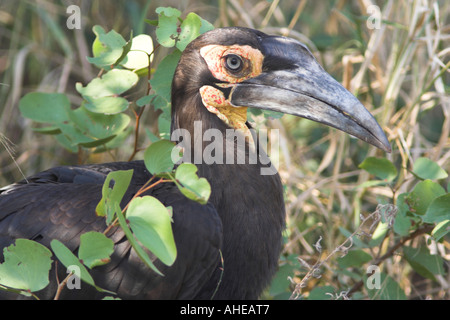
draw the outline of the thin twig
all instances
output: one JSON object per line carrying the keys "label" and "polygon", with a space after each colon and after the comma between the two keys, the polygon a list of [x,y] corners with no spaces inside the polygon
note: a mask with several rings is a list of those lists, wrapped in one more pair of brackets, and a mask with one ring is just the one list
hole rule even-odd
{"label": "thin twig", "polygon": [[74,273],[73,271],[69,273],[67,277],[60,283],[58,278],[57,267],[57,262],[55,262],[55,270],[58,286],[57,291],[55,295],[54,300],[59,300],[61,293],[70,278]]}
{"label": "thin twig", "polygon": [[[131,155],[128,160],[130,162],[141,149],[138,146],[139,133],[140,123],[141,118],[146,106],[145,105],[141,107],[138,113],[134,110],[133,111],[134,114],[136,119],[135,122],[135,131],[134,146],[133,151]],[[154,55],[155,51],[160,45],[158,44],[148,56],[148,60],[149,64],[148,65],[147,84],[147,88],[146,95],[150,94],[152,88],[150,83],[151,75],[151,57]]]}

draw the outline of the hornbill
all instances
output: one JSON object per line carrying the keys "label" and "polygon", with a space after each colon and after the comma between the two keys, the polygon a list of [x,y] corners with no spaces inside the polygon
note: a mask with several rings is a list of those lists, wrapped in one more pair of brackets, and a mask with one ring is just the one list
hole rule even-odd
{"label": "hornbill", "polygon": [[[146,193],[157,198],[165,205],[173,208],[173,231],[178,254],[173,266],[167,266],[156,260],[155,265],[165,276],[158,275],[141,262],[119,228],[111,231],[110,236],[116,245],[110,263],[92,270],[92,275],[97,285],[127,299],[256,299],[268,285],[277,269],[277,264],[282,247],[282,232],[285,226],[285,211],[282,184],[278,173],[261,175],[261,169],[272,165],[262,160],[256,137],[249,135],[250,127],[246,117],[248,107],[271,110],[307,118],[344,131],[390,153],[388,140],[374,118],[354,96],[322,69],[306,46],[291,38],[268,35],[256,30],[238,27],[231,27],[212,30],[200,36],[186,47],[177,66],[172,84],[172,139],[193,150],[191,157],[207,148],[209,140],[193,133],[199,127],[203,133],[212,128],[222,133],[224,150],[220,155],[224,160],[227,154],[246,160],[229,164],[223,161],[197,163],[199,176],[205,177],[211,185],[212,192],[208,203],[203,205],[185,198],[174,185],[167,183],[158,185]],[[151,176],[142,161],[132,161],[89,165],[56,167],[30,177],[26,180],[4,187],[0,195],[0,249],[8,246],[19,238],[33,239],[46,246],[54,239],[58,239],[75,252],[78,248],[80,234],[90,230],[103,231],[106,227],[103,217],[96,217],[95,209],[101,197],[102,185],[108,173],[115,170],[134,169],[132,182],[122,202],[127,203],[137,191]],[[76,298],[89,299],[104,296],[86,284],[81,290],[63,289],[61,298]],[[52,298],[56,290],[55,271],[53,267],[50,274],[51,284],[36,295],[42,298]],[[236,148],[239,135],[245,136],[245,148]],[[17,298],[14,294],[0,291],[0,298]],[[58,271],[60,280],[67,275],[61,264]],[[257,162],[247,161],[253,152],[258,152]],[[230,137],[225,132],[234,128],[235,134]],[[193,139],[175,133],[188,132]],[[0,252],[0,263],[4,259]]]}

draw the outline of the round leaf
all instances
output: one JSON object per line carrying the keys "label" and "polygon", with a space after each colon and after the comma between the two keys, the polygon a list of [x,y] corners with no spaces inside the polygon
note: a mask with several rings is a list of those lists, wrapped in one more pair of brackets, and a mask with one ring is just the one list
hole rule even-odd
{"label": "round leaf", "polygon": [[430,180],[425,180],[418,183],[405,199],[406,202],[409,206],[411,212],[421,215],[425,214],[431,202],[436,198],[444,194],[445,194],[445,190],[438,184]]}
{"label": "round leaf", "polygon": [[198,202],[202,204],[206,204],[208,200],[211,193],[211,188],[209,182],[204,178],[199,178],[196,173],[198,169],[194,164],[187,163],[183,163],[176,169],[175,176],[176,180],[181,183],[181,187],[177,182],[178,187],[183,194],[190,199]]}
{"label": "round leaf", "polygon": [[140,258],[145,264],[159,275],[163,275],[155,266],[147,253],[136,240],[133,234],[129,228],[127,222],[124,217],[121,211],[119,204],[115,203],[117,216],[119,223],[127,238],[132,247]]}
{"label": "round leaf", "polygon": [[[372,289],[366,288],[370,299],[375,300],[406,300],[406,294],[394,279],[385,273],[381,272],[374,276],[381,278],[379,279],[380,287],[378,288],[374,288]],[[370,281],[369,282],[366,276],[363,282],[367,285]]]}
{"label": "round leaf", "polygon": [[56,126],[52,126],[50,127],[36,128],[32,128],[32,129],[34,132],[38,132],[43,134],[47,134],[51,135],[60,134],[61,132],[60,128]]}
{"label": "round leaf", "polygon": [[346,255],[342,257],[337,259],[340,268],[344,268],[343,269],[351,267],[361,267],[366,263],[372,260],[372,256],[364,251],[362,250],[350,250]]}
{"label": "round leaf", "polygon": [[181,51],[185,51],[184,50],[189,43],[200,35],[200,28],[202,24],[200,17],[196,14],[191,12],[186,17],[181,25],[181,32],[179,36],[179,40],[175,46]]}
{"label": "round leaf", "polygon": [[174,164],[172,160],[172,151],[175,146],[173,142],[166,140],[160,140],[150,145],[146,150],[144,156],[144,162],[149,172],[153,174],[157,174],[167,172],[171,172],[173,168]]}
{"label": "round leaf", "polygon": [[106,34],[105,30],[101,27],[97,25],[92,28],[95,35],[96,33],[96,38],[93,43],[92,49],[94,57],[87,57],[88,61],[96,65],[101,68],[110,66],[116,63],[118,59],[122,56],[123,52],[123,47],[127,44],[123,37],[115,31],[112,30]]}
{"label": "round leaf", "polygon": [[153,42],[151,37],[147,35],[142,34],[137,36],[132,39],[132,44],[130,50],[124,59],[121,63],[125,68],[135,70],[149,67],[149,55],[152,62],[153,56],[152,54],[153,50]]}
{"label": "round leaf", "polygon": [[432,230],[431,234],[435,240],[436,241],[440,241],[440,239],[450,232],[450,220],[444,220],[436,225],[436,227]]}
{"label": "round leaf", "polygon": [[434,180],[443,179],[447,177],[448,175],[437,163],[427,158],[421,157],[423,158],[418,158],[415,162],[413,168],[413,173],[422,179],[429,179]]}
{"label": "round leaf", "polygon": [[15,243],[3,249],[4,257],[4,262],[0,266],[0,284],[9,287],[33,292],[38,291],[46,287],[49,282],[49,273],[52,261],[51,258],[52,254],[50,250],[35,241],[24,239],[17,239]]}
{"label": "round leaf", "polygon": [[414,270],[422,276],[430,279],[434,279],[434,275],[441,275],[445,273],[444,269],[442,257],[438,255],[434,254],[430,254],[429,250],[424,246],[417,248],[405,246],[403,248],[404,255],[406,259]]}
{"label": "round leaf", "polygon": [[363,169],[376,176],[381,179],[384,179],[388,181],[392,181],[397,175],[397,171],[395,167],[392,162],[387,159],[382,158],[368,157],[359,165],[359,168]]}
{"label": "round leaf", "polygon": [[428,207],[423,220],[428,223],[436,223],[444,221],[450,219],[450,193],[434,198]]}
{"label": "round leaf", "polygon": [[153,102],[156,109],[163,109],[168,106],[171,99],[171,90],[172,80],[178,63],[182,53],[178,50],[174,50],[171,54],[167,55],[159,64],[155,72],[154,77],[150,81],[153,90],[155,91],[156,95],[161,97],[159,103],[156,101]]}
{"label": "round leaf", "polygon": [[173,47],[175,44],[175,39],[178,35],[177,28],[178,19],[182,13],[178,10],[173,8],[167,7],[158,7],[155,11],[159,16],[158,26],[156,30],[157,39],[159,43],[163,46],[168,47]]}
{"label": "round leaf", "polygon": [[66,95],[57,93],[51,93],[33,92],[25,95],[19,102],[19,108],[23,116],[38,122],[49,123],[62,123],[69,120],[70,102]]}
{"label": "round leaf", "polygon": [[165,264],[171,266],[175,260],[177,253],[172,231],[171,220],[170,214],[165,206],[156,198],[149,196],[145,196],[140,198],[136,198],[131,201],[127,210],[126,217],[133,232],[137,239],[148,249],[154,254]]}
{"label": "round leaf", "polygon": [[88,84],[84,87],[79,83],[76,84],[76,89],[85,99],[89,101],[94,99],[103,97],[120,95],[135,85],[138,81],[138,76],[133,72],[128,70],[114,69],[104,74],[101,78],[95,78]]}
{"label": "round leaf", "polygon": [[90,138],[90,141],[80,141],[83,142],[88,142],[97,139],[103,139],[111,136],[120,134],[128,125],[131,119],[125,114],[106,115],[98,113],[89,112],[85,107],[81,107],[70,113],[71,120],[75,123],[80,133]]}
{"label": "round leaf", "polygon": [[124,111],[128,108],[129,102],[125,99],[121,97],[115,97],[109,96],[107,97],[103,97],[90,100],[89,102],[84,104],[85,108],[91,112],[103,114],[107,115],[116,114],[120,113]]}
{"label": "round leaf", "polygon": [[[109,172],[103,184],[102,189],[102,197],[96,208],[96,214],[99,216],[106,216],[106,221],[108,225],[111,223],[114,218],[115,209],[115,204],[120,204],[130,184],[133,174],[133,169],[128,170],[120,170]],[[112,188],[109,187],[113,184]]]}
{"label": "round leaf", "polygon": [[80,246],[78,254],[79,257],[86,266],[90,268],[103,265],[110,261],[110,256],[114,250],[114,244],[112,240],[108,238],[103,234],[98,232],[91,231],[86,233],[82,234],[80,238]]}

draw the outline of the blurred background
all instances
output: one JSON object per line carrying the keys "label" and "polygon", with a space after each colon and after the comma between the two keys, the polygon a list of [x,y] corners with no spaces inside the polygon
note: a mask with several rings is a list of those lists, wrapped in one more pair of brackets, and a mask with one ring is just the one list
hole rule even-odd
{"label": "blurred background", "polygon": [[[217,27],[230,26],[250,27],[269,33],[293,37],[305,43],[328,72],[359,98],[374,115],[386,133],[394,151],[386,154],[342,133],[307,120],[285,115],[279,119],[267,119],[263,116],[252,117],[256,125],[279,129],[281,133],[279,170],[285,186],[288,220],[285,251],[280,262],[280,272],[264,298],[288,298],[302,273],[297,257],[313,263],[319,254],[314,245],[321,236],[322,251],[330,252],[346,238],[348,230],[353,230],[360,220],[360,214],[366,215],[374,211],[379,203],[392,202],[397,195],[408,190],[410,162],[419,157],[428,157],[449,172],[450,144],[449,138],[450,124],[449,72],[450,42],[450,2],[443,0],[399,0],[395,1],[353,0],[314,1],[300,0],[222,0],[212,1],[190,0],[183,1],[109,0],[58,1],[36,0],[0,0],[0,142],[0,187],[52,166],[128,159],[133,150],[133,135],[119,149],[99,154],[74,154],[61,147],[52,136],[37,133],[32,130],[32,122],[22,117],[18,108],[19,101],[27,92],[66,92],[75,108],[82,100],[75,88],[75,82],[89,83],[100,71],[86,61],[86,57],[92,56],[93,26],[100,25],[107,31],[114,29],[128,40],[131,29],[134,36],[145,32],[155,39],[155,28],[146,23],[144,19],[156,19],[155,9],[163,5],[177,8],[185,14],[193,11]],[[416,274],[394,255],[382,267],[401,287],[407,297],[412,299],[449,298],[449,273],[434,281]],[[397,189],[382,185],[367,189],[357,187],[369,179],[369,174],[357,167],[368,156],[386,157],[396,165],[403,180]],[[310,280],[305,297],[317,286],[328,286],[338,292],[351,288],[361,275],[339,270],[336,262],[325,263],[323,278]],[[72,30],[66,27],[67,7],[74,4],[81,8],[81,28]],[[158,113],[150,108],[143,114],[142,127],[157,133],[156,120]],[[145,94],[147,79],[143,79],[130,95],[141,96]],[[395,240],[394,236],[385,243],[368,250],[374,256]],[[163,48],[157,51],[153,63],[155,67],[169,51]],[[450,249],[447,243],[440,254],[449,261]],[[139,144],[144,147],[150,143],[143,133]],[[368,293],[359,288],[359,298],[366,298]]]}

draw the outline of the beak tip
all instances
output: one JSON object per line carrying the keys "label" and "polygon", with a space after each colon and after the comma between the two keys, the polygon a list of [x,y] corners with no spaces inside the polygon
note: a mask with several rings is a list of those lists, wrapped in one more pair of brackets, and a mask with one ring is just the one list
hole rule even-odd
{"label": "beak tip", "polygon": [[388,153],[391,153],[392,151],[391,145],[388,143],[385,145],[384,146],[383,150]]}
{"label": "beak tip", "polygon": [[379,129],[381,132],[381,134],[378,134],[378,139],[379,144],[378,147],[382,150],[388,153],[391,153],[392,151],[391,145],[390,144],[383,130],[379,127]]}
{"label": "beak tip", "polygon": [[[376,140],[375,141],[371,140],[375,143],[372,143],[375,146],[384,151],[391,154],[392,150],[391,146],[386,136],[383,131],[379,128],[380,133],[376,135],[375,136]],[[372,142],[366,141],[369,143],[371,143]]]}

